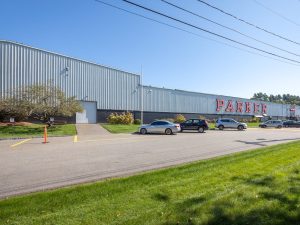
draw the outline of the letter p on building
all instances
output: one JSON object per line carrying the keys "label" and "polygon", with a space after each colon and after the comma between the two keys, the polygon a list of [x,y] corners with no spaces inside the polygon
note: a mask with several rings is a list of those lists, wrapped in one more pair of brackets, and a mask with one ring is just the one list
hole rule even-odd
{"label": "letter p on building", "polygon": [[220,99],[217,99],[217,106],[216,111],[219,112],[222,108],[224,105],[224,100]]}

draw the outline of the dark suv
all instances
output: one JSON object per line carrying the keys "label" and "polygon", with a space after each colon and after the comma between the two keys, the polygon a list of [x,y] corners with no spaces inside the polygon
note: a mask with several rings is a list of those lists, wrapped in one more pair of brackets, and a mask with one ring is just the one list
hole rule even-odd
{"label": "dark suv", "polygon": [[205,120],[197,119],[190,119],[186,121],[185,122],[180,124],[181,132],[185,130],[196,130],[201,133],[202,133],[206,130],[208,130],[208,125],[206,121]]}
{"label": "dark suv", "polygon": [[299,121],[289,120],[288,121],[284,121],[283,123],[283,127],[293,127],[300,128],[300,122]]}

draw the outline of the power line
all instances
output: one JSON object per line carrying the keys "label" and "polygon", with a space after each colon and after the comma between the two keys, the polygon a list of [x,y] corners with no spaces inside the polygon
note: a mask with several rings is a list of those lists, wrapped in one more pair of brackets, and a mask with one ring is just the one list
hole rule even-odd
{"label": "power line", "polygon": [[235,40],[227,37],[208,30],[202,28],[184,21],[180,20],[170,16],[154,10],[138,4],[127,0],[120,0],[122,1],[137,7],[164,17],[191,27],[218,37],[229,41],[258,51],[274,56],[287,60],[292,62],[299,63],[300,65],[300,61],[299,61],[292,59],[264,50]]}
{"label": "power line", "polygon": [[239,34],[243,36],[258,42],[263,44],[274,48],[278,50],[280,50],[287,53],[300,57],[300,55],[287,50],[281,48],[265,42],[257,39],[248,35],[245,34],[233,28],[231,28],[227,26],[221,24],[217,22],[202,16],[186,9],[174,4],[169,2],[165,0],[160,0],[163,2],[167,4],[183,11],[188,13],[205,20],[217,25],[224,28]]}
{"label": "power line", "polygon": [[102,4],[125,12],[151,21],[159,24],[167,26],[186,33],[199,37],[203,39],[209,40],[217,43],[220,44],[231,47],[232,48],[255,55],[274,60],[284,63],[296,66],[300,66],[300,65],[292,63],[282,60],[265,55],[255,52],[244,49],[227,43],[210,38],[203,36],[198,34],[179,27],[163,22],[157,20],[140,14],[122,8],[108,3],[104,2],[100,0],[94,0],[97,2]]}
{"label": "power line", "polygon": [[269,11],[275,15],[276,15],[285,20],[297,26],[300,26],[300,24],[288,18],[282,14],[274,10],[267,6],[256,0],[251,0],[254,2],[259,5],[265,9]]}
{"label": "power line", "polygon": [[234,18],[235,19],[240,21],[255,28],[265,32],[272,35],[282,39],[298,45],[300,45],[300,43],[296,41],[294,41],[290,39],[277,34],[273,32],[266,30],[268,29],[262,28],[256,25],[238,17],[221,9],[214,6],[202,0],[197,0],[197,1],[210,7],[218,11],[222,12],[222,13]]}

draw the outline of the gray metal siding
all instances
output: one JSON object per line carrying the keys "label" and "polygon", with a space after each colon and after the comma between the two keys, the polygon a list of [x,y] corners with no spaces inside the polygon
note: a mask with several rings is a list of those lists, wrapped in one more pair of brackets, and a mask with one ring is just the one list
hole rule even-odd
{"label": "gray metal siding", "polygon": [[[48,82],[52,82],[66,92],[67,96],[77,96],[78,100],[97,101],[97,109],[112,109],[119,110],[124,109],[135,110],[139,110],[139,98],[138,94],[132,94],[138,86],[140,77],[137,75],[102,66],[55,54],[8,42],[0,42],[0,63],[1,80],[0,90],[3,97],[7,96],[7,91],[12,90],[21,86],[32,84],[43,84]],[[67,72],[66,68],[70,69]]]}
{"label": "gray metal siding", "polygon": [[[97,101],[97,109],[108,110],[133,110],[137,111],[141,109],[141,95],[140,76],[138,75],[76,59],[37,49],[12,42],[0,41],[0,92],[3,97],[7,96],[7,91],[24,85],[35,84],[43,84],[48,82],[52,82],[66,92],[67,96],[76,96],[78,100],[91,101]],[[253,100],[217,95],[207,94],[146,86],[143,87],[144,106],[142,110],[152,112],[192,113],[215,114],[237,114],[235,113],[225,112],[225,106],[220,112],[216,112],[216,99],[233,100],[234,102],[238,100],[251,103],[258,102]],[[286,105],[264,102],[260,102],[267,105],[268,110],[267,114],[273,116],[290,116],[290,105]],[[296,114],[299,115],[300,107],[296,107]],[[238,114],[251,115],[254,113],[247,113],[243,112]]]}
{"label": "gray metal siding", "polygon": [[[216,110],[216,100],[221,99],[225,101],[232,100],[236,109],[236,101],[246,102],[250,102],[252,109],[254,103],[267,105],[267,114],[271,116],[280,116],[289,117],[291,105],[286,105],[274,103],[258,101],[227,96],[207,94],[167,89],[163,88],[159,88],[148,86],[144,86],[143,90],[144,96],[144,111],[155,112],[162,112],[185,113],[198,113],[209,114],[232,115],[236,114],[243,115],[254,115],[254,112],[248,113],[245,112],[245,106],[243,106],[243,113],[231,112],[225,112],[226,107],[224,107],[218,113]],[[297,116],[300,112],[300,108],[298,105],[296,108]]]}

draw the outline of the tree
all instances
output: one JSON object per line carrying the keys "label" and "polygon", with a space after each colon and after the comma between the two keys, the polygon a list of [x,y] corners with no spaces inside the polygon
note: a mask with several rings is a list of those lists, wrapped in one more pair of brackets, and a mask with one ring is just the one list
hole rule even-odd
{"label": "tree", "polygon": [[4,120],[7,117],[14,117],[16,121],[20,121],[25,119],[29,117],[32,111],[31,110],[30,105],[28,101],[24,99],[19,99],[14,96],[8,98],[0,100],[0,120]]}
{"label": "tree", "polygon": [[260,93],[255,93],[251,99],[262,101],[269,101],[269,97],[266,93],[258,92]]}
{"label": "tree", "polygon": [[251,99],[255,99],[256,100],[272,102],[277,103],[287,104],[296,105],[300,105],[300,96],[293,95],[287,94],[279,95],[281,94],[275,95],[272,94],[268,96],[267,94],[260,92],[259,93],[255,93]]}
{"label": "tree", "polygon": [[33,85],[21,87],[17,89],[10,92],[8,98],[2,100],[0,104],[0,110],[4,115],[8,115],[16,118],[20,120],[30,117],[40,120],[44,122],[48,122],[51,117],[55,117],[60,116],[65,117],[69,117],[73,115],[77,112],[82,112],[82,108],[80,104],[74,96],[68,98],[63,91],[51,83],[44,85]]}

